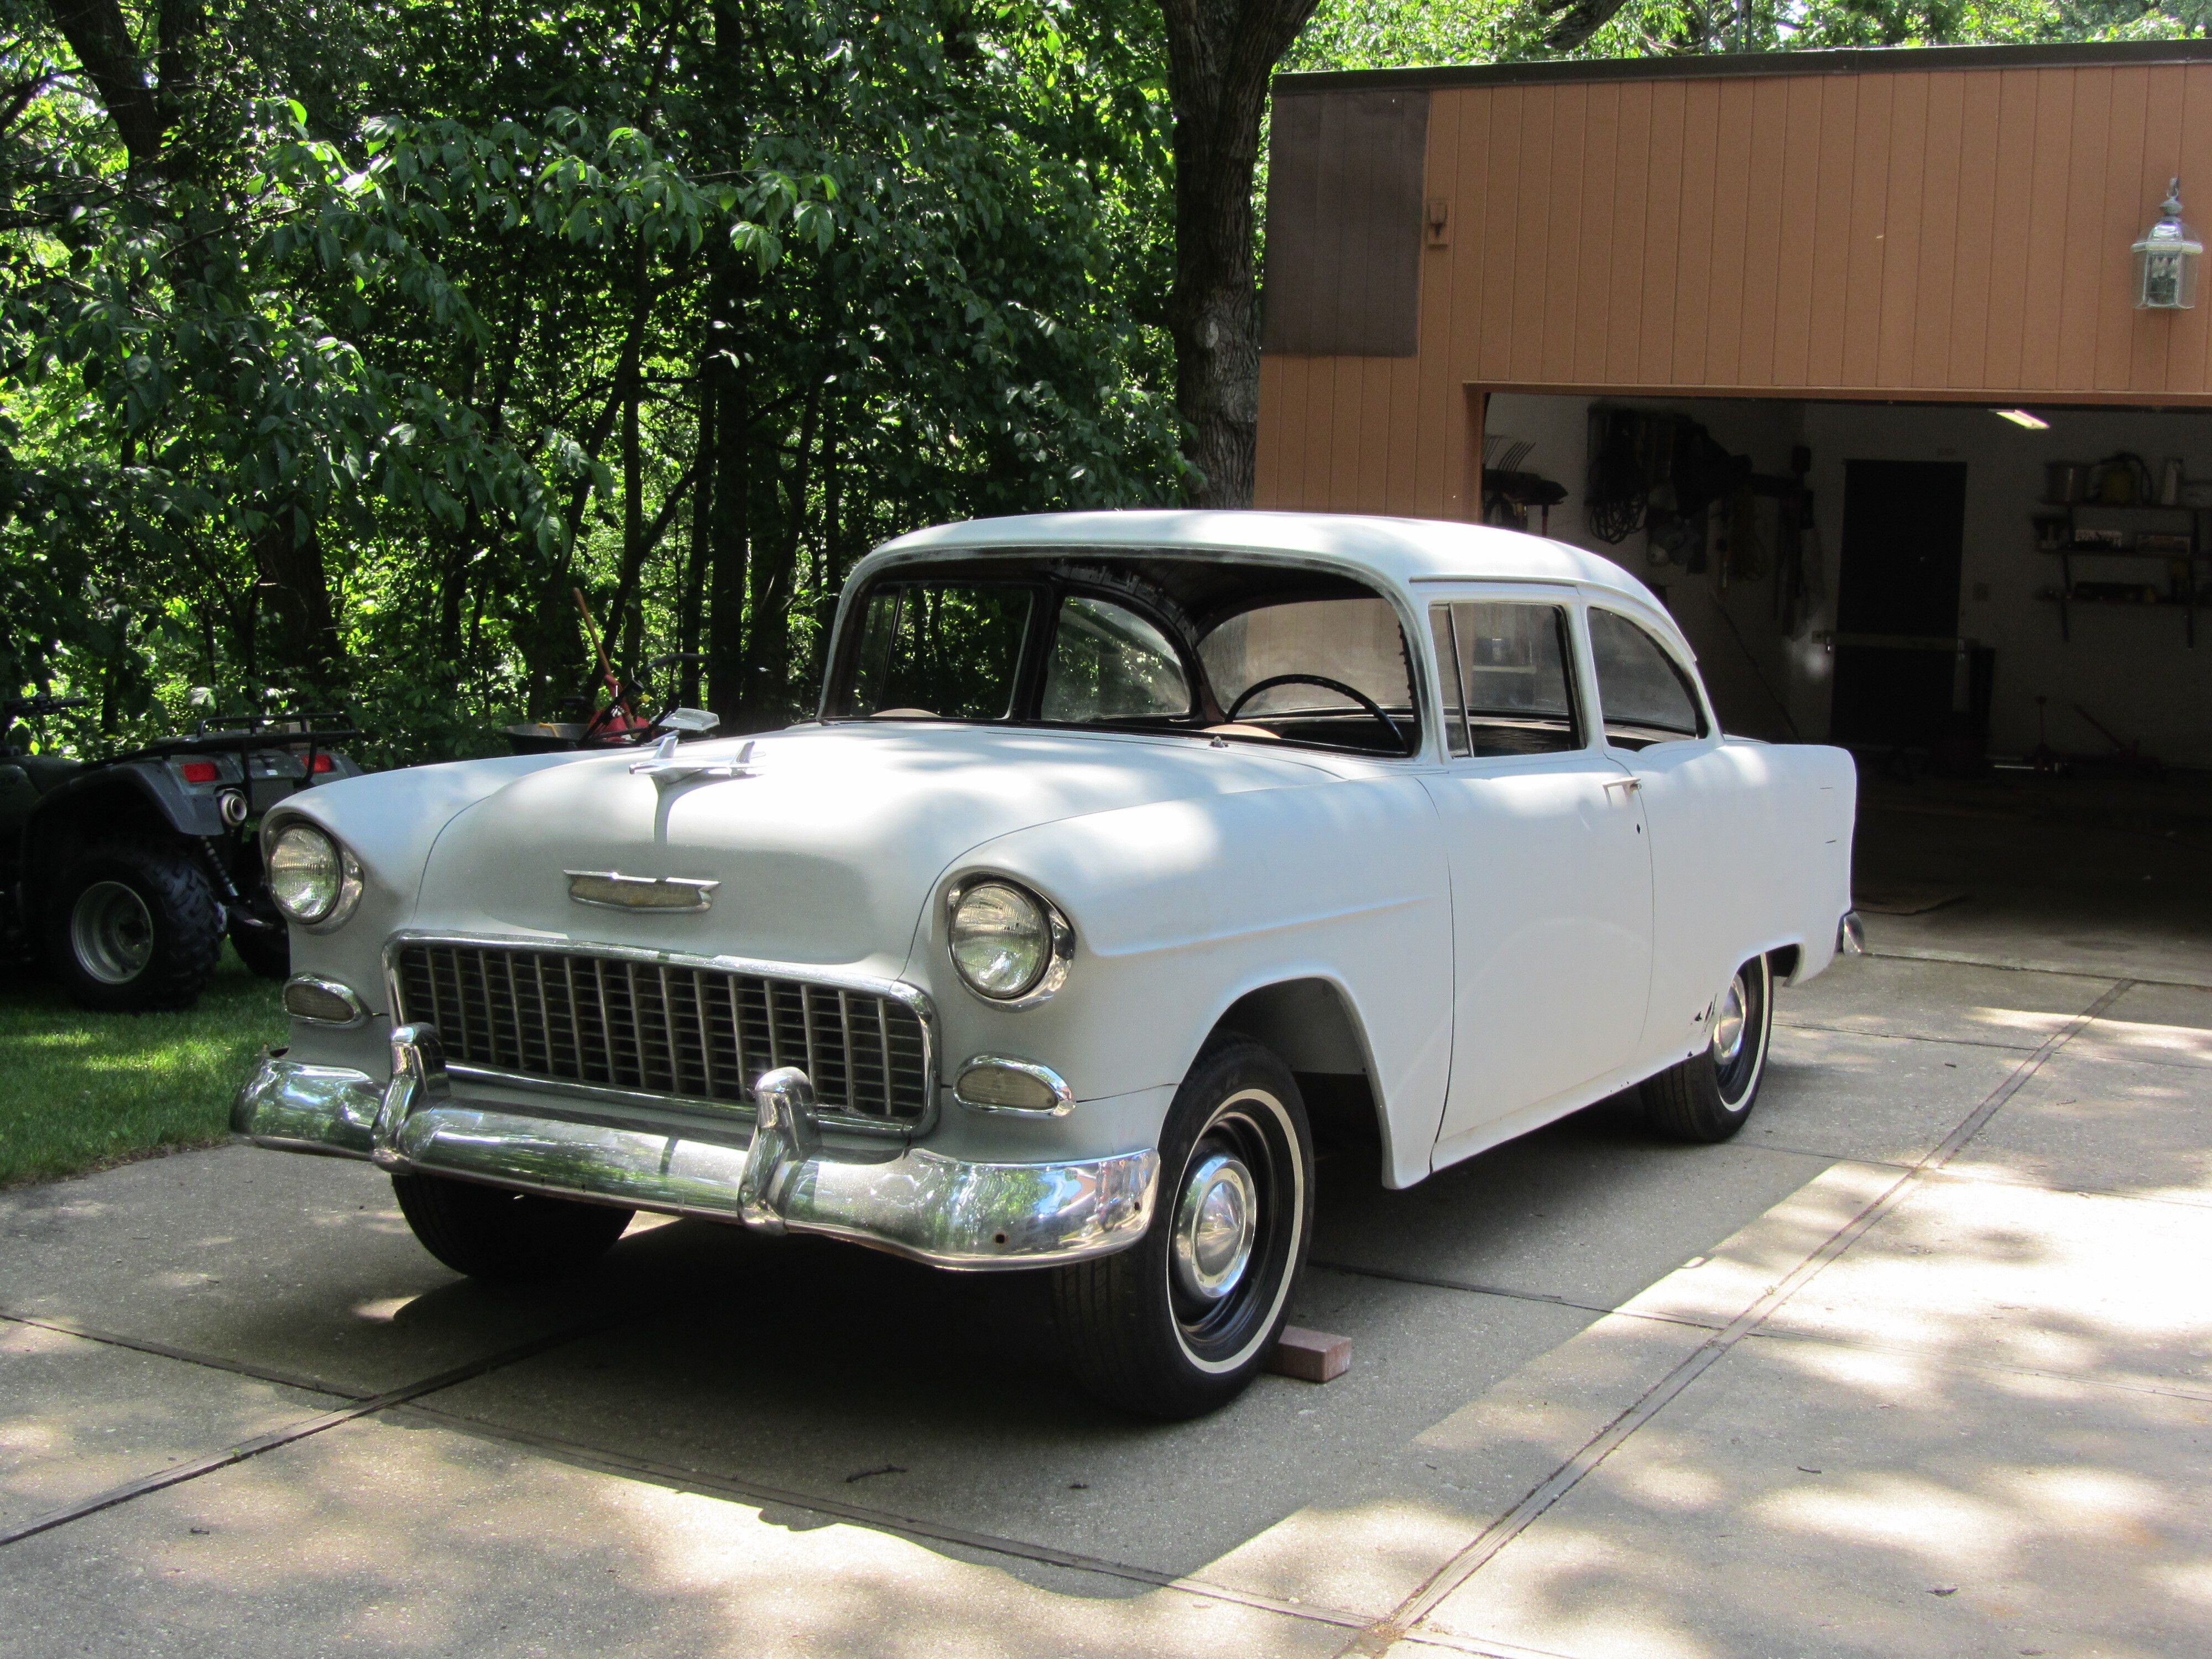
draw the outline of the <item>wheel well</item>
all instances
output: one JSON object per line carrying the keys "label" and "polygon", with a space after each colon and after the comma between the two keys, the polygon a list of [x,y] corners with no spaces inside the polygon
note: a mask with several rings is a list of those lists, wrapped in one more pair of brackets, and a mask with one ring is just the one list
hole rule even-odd
{"label": "wheel well", "polygon": [[1279,982],[1247,994],[1225,1011],[1207,1039],[1208,1046],[1231,1033],[1249,1037],[1271,1048],[1297,1078],[1316,1139],[1325,1144],[1358,1146],[1379,1150],[1382,1142],[1381,1103],[1373,1087],[1362,1030],[1343,993],[1328,981],[1310,978]]}
{"label": "wheel well", "polygon": [[38,891],[59,877],[70,855],[93,842],[125,836],[174,838],[177,834],[156,805],[138,789],[121,783],[75,792],[43,807],[33,819],[25,849],[26,888]]}
{"label": "wheel well", "polygon": [[1787,982],[1794,977],[1802,959],[1802,946],[1793,944],[1778,947],[1769,953],[1773,976],[1778,981]]}

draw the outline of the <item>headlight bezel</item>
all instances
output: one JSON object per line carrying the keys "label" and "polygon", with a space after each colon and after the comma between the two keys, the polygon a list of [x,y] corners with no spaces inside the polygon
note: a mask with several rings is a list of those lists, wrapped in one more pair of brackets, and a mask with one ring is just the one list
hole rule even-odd
{"label": "headlight bezel", "polygon": [[[956,979],[970,994],[995,1009],[1019,1010],[1035,1007],[1054,996],[1065,984],[1075,949],[1075,934],[1065,915],[1048,899],[1023,882],[996,872],[977,872],[959,878],[948,888],[945,898],[946,955]],[[1006,888],[1035,908],[1043,919],[1047,939],[1047,957],[1036,975],[1024,988],[1011,994],[997,994],[972,981],[958,957],[956,934],[961,907],[964,901],[985,887]]]}
{"label": "headlight bezel", "polygon": [[[343,925],[358,905],[363,889],[363,872],[358,860],[343,841],[322,826],[300,816],[283,818],[264,833],[264,878],[272,902],[289,923],[312,932],[328,932]],[[335,854],[337,869],[337,890],[329,906],[312,915],[301,914],[287,904],[266,874],[283,839],[296,833],[312,836],[325,842]]]}

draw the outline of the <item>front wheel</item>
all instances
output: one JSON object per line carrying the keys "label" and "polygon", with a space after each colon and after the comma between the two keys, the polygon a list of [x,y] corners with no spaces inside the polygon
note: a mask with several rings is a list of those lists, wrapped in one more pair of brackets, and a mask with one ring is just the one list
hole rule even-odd
{"label": "front wheel", "polygon": [[1771,1032],[1772,977],[1770,960],[1763,955],[1740,965],[1708,1014],[1709,1043],[1696,1054],[1644,1082],[1642,1096],[1647,1117],[1655,1127],[1670,1138],[1690,1142],[1715,1143],[1732,1138],[1747,1120],[1762,1080]]}
{"label": "front wheel", "polygon": [[497,1283],[526,1283],[573,1277],[591,1267],[618,1240],[635,1213],[632,1210],[489,1186],[434,1175],[395,1173],[391,1178],[401,1211],[421,1244],[445,1265],[463,1274]]}
{"label": "front wheel", "polygon": [[1312,1146],[1304,1104],[1291,1073],[1269,1049],[1239,1037],[1205,1052],[1179,1089],[1162,1130],[1159,1183],[1151,1226],[1138,1243],[1116,1255],[1057,1269],[1053,1287],[1055,1316],[1069,1363],[1087,1389],[1112,1404],[1168,1420],[1194,1417],[1233,1400],[1264,1365],[1279,1334],[1306,1258],[1313,1214]]}

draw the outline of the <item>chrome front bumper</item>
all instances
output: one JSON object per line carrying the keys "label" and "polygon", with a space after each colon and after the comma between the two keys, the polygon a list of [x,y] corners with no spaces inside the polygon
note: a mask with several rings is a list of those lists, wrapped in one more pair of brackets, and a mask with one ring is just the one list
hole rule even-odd
{"label": "chrome front bumper", "polygon": [[940,1267],[962,1269],[1017,1268],[1078,1261],[1133,1244],[1150,1222],[1159,1160],[1151,1150],[1091,1161],[1050,1164],[975,1164],[913,1146],[878,1158],[835,1157],[823,1146],[806,1074],[793,1067],[765,1075],[755,1089],[755,1124],[745,1145],[529,1114],[451,1097],[435,1029],[418,1024],[393,1031],[392,1081],[383,1085],[360,1072],[266,1057],[235,1097],[232,1128],[261,1146],[370,1159],[393,1170],[441,1174],[546,1194],[738,1222],[763,1231],[818,1233],[870,1244]]}

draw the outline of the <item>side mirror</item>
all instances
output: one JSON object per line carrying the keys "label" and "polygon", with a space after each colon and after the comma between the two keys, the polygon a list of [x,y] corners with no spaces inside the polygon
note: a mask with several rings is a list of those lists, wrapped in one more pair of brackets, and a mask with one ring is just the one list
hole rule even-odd
{"label": "side mirror", "polygon": [[689,708],[679,708],[665,712],[655,724],[663,731],[696,737],[708,734],[720,727],[720,717],[713,712]]}

